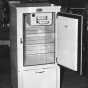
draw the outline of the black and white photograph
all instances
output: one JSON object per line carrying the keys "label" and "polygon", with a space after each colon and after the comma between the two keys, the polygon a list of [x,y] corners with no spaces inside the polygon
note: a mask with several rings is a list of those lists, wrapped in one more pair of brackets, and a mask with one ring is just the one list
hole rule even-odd
{"label": "black and white photograph", "polygon": [[0,88],[88,88],[88,1],[86,0],[0,0]]}

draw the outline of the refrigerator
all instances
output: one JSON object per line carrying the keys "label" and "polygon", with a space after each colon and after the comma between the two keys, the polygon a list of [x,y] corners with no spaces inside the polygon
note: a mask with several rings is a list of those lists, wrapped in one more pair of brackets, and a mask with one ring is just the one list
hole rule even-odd
{"label": "refrigerator", "polygon": [[62,13],[60,12],[61,6],[57,6],[50,4],[38,4],[35,3],[31,4],[22,4],[10,5],[10,39],[11,45],[10,43],[10,48],[11,54],[10,52],[11,60],[11,82],[12,88],[60,88],[60,66],[67,68],[79,73],[79,75],[82,75],[83,73],[85,58],[84,59],[85,50],[84,43],[83,39],[85,39],[85,32],[83,28],[83,16],[81,15],[74,14]]}

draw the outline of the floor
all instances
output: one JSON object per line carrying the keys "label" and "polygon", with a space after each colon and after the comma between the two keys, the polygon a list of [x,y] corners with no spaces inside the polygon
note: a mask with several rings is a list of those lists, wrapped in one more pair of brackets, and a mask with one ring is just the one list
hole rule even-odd
{"label": "floor", "polygon": [[0,88],[11,88],[10,77],[10,62],[9,58],[0,58]]}
{"label": "floor", "polygon": [[[84,77],[80,77],[78,73],[68,70],[66,70],[64,74],[64,76],[61,88],[88,88],[88,79]],[[0,88],[11,88],[10,78],[10,74],[9,70],[11,69],[8,68],[6,69],[2,69],[4,70],[0,71]],[[9,63],[8,66],[9,68]]]}
{"label": "floor", "polygon": [[9,76],[10,78],[9,74],[0,74],[0,88],[11,88],[10,81],[10,79]]}
{"label": "floor", "polygon": [[88,79],[86,77],[82,76],[81,76],[76,72],[74,72],[70,70],[66,70],[66,72],[64,74],[63,83],[62,84],[62,88],[88,88]]}

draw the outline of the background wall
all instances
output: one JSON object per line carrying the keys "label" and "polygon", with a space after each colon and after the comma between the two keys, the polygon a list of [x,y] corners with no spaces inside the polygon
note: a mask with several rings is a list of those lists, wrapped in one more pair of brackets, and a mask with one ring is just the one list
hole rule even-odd
{"label": "background wall", "polygon": [[[88,2],[87,0],[0,0],[0,41],[4,41],[8,40],[9,42],[9,25],[10,27],[9,22],[9,18],[10,16],[9,11],[9,7],[8,2],[11,1],[20,1],[21,3],[25,3],[32,2],[30,3],[38,2],[42,2],[40,3],[46,2],[53,3],[57,5],[62,5],[62,10],[60,11],[64,12],[73,13],[82,14],[86,16],[87,18],[88,19],[88,8],[87,10],[88,6],[87,2]],[[9,46],[7,45],[3,45],[3,44],[1,45],[0,43],[0,63],[1,61],[0,66],[0,71],[1,69],[2,71],[3,67],[6,72],[8,70],[5,70],[9,67],[10,63],[10,59],[9,54],[10,54],[9,50]],[[88,29],[88,20],[87,20],[85,24],[87,27],[87,31]],[[79,8],[81,8],[77,10],[77,9],[76,10],[74,9],[73,10],[70,8]],[[87,47],[88,49],[88,44]],[[87,41],[88,43],[88,40]]]}

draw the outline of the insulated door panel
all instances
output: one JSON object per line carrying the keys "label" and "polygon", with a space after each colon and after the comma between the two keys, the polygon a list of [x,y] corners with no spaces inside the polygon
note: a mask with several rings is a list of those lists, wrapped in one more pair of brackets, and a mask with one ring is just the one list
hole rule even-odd
{"label": "insulated door panel", "polygon": [[81,69],[82,63],[82,27],[81,20],[78,19],[82,17],[81,16],[71,15],[73,16],[67,14],[61,15],[63,14],[58,14],[56,22],[56,55],[58,59],[57,60],[59,65],[61,65],[75,71],[81,70],[82,68]]}

